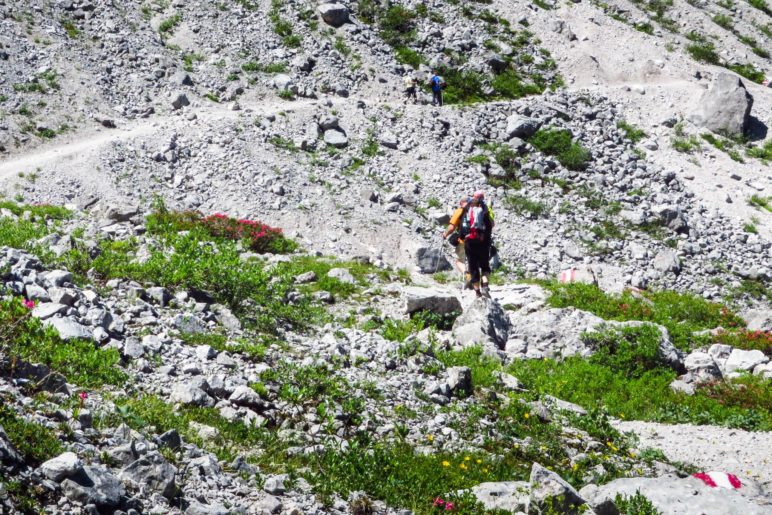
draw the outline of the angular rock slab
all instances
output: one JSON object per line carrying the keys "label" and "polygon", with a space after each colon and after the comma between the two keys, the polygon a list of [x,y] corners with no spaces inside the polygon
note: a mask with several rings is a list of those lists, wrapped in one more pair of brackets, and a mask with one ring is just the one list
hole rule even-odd
{"label": "angular rock slab", "polygon": [[452,269],[450,262],[447,259],[440,248],[421,247],[416,252],[416,264],[420,272],[426,274],[432,274],[437,272],[448,271]]}
{"label": "angular rock slab", "polygon": [[173,498],[177,492],[175,477],[177,471],[159,452],[152,452],[138,459],[126,467],[120,472],[119,477],[124,483],[137,490],[147,489],[160,494],[168,499]]}
{"label": "angular rock slab", "polygon": [[704,127],[716,133],[728,133],[732,135],[741,135],[747,130],[750,119],[750,114],[753,104],[753,98],[746,89],[743,83],[736,75],[729,73],[719,73],[713,81],[710,87],[702,96],[698,102],[696,109],[687,116],[687,120],[700,127]]}
{"label": "angular rock slab", "polygon": [[458,344],[465,347],[480,345],[491,350],[504,350],[510,331],[510,323],[507,314],[496,301],[484,298],[478,298],[457,318],[453,326],[453,333]]}
{"label": "angular rock slab", "polygon": [[580,507],[587,503],[580,494],[568,483],[557,474],[545,468],[537,463],[533,463],[530,478],[530,493],[528,505],[526,512],[532,514],[550,513],[550,509],[555,513],[570,515],[579,515]]}
{"label": "angular rock slab", "polygon": [[462,307],[458,297],[450,293],[440,291],[432,288],[414,287],[405,287],[403,292],[406,302],[406,306],[405,313],[410,314],[420,311],[427,311],[439,314],[448,314],[462,311]]}
{"label": "angular rock slab", "polygon": [[68,499],[83,504],[95,504],[97,508],[115,508],[119,506],[122,498],[126,495],[125,489],[118,478],[105,468],[90,466],[86,466],[77,474],[64,480],[61,485],[63,492]]}
{"label": "angular rock slab", "polygon": [[53,481],[58,482],[81,471],[83,464],[76,454],[72,452],[66,452],[43,463],[40,467],[40,472],[49,479]]}

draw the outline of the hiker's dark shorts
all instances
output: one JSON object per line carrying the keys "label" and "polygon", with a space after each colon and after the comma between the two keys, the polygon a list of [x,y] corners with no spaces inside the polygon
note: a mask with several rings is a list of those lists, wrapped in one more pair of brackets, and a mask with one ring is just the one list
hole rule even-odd
{"label": "hiker's dark shorts", "polygon": [[489,246],[486,241],[482,241],[475,239],[466,238],[464,241],[468,269],[471,275],[471,283],[479,283],[482,274],[490,274],[490,268]]}

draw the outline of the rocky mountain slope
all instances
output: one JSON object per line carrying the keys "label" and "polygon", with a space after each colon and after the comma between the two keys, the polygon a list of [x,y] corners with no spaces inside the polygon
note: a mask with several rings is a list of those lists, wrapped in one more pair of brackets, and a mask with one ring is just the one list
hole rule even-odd
{"label": "rocky mountain slope", "polygon": [[[688,513],[763,513],[771,509],[772,467],[749,449],[770,447],[770,249],[772,89],[761,85],[770,61],[770,9],[765,2],[401,2],[157,1],[0,1],[0,175],[1,315],[0,508],[10,513],[464,513],[504,512]],[[438,237],[460,195],[482,188],[495,210],[499,262],[490,300],[476,300],[459,291],[449,249]],[[403,102],[403,76],[425,77],[433,67],[449,82],[442,108],[423,90],[417,104]],[[742,487],[715,490],[693,474],[718,470],[734,474]],[[565,269],[578,269],[582,284],[559,284],[553,279]]]}

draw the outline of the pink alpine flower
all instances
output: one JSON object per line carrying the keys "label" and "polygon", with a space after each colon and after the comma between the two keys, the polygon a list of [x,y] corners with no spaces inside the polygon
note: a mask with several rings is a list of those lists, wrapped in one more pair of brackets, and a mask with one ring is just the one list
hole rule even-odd
{"label": "pink alpine flower", "polygon": [[32,300],[26,299],[24,299],[23,298],[22,303],[27,309],[33,309],[35,306],[35,302]]}
{"label": "pink alpine flower", "polygon": [[433,505],[433,506],[438,507],[440,507],[445,505],[445,501],[439,497],[438,497],[434,500]]}
{"label": "pink alpine flower", "polygon": [[454,504],[451,502],[446,502],[445,505],[445,509],[446,511],[450,511],[454,509]]}

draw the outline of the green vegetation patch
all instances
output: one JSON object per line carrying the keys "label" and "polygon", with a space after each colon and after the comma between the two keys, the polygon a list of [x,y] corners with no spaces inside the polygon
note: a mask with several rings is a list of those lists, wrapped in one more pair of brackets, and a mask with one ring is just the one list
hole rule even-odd
{"label": "green vegetation patch", "polygon": [[0,425],[5,431],[10,441],[23,457],[34,467],[62,453],[63,448],[54,431],[39,424],[27,421],[16,413],[9,404],[0,401]]}
{"label": "green vegetation patch", "polygon": [[614,503],[619,511],[620,515],[660,515],[661,513],[653,504],[651,501],[638,491],[636,491],[635,495],[628,497],[618,493],[614,500]]}
{"label": "green vegetation patch", "polygon": [[518,361],[507,370],[520,379],[527,388],[587,407],[607,410],[619,418],[665,422],[722,425],[750,430],[769,430],[772,426],[772,397],[767,381],[758,377],[748,377],[729,382],[713,383],[697,389],[693,396],[673,391],[669,386],[678,374],[659,361],[657,354],[659,335],[654,327],[641,326],[588,334],[589,343],[597,347],[596,353],[586,359],[576,356],[557,361],[551,359]]}
{"label": "green vegetation patch", "polygon": [[748,198],[749,205],[763,209],[769,212],[772,212],[772,197],[763,197],[759,195],[755,194]]}
{"label": "green vegetation patch", "polygon": [[186,211],[182,212],[170,211],[161,206],[147,218],[147,229],[151,234],[167,236],[171,234],[197,229],[201,229],[213,238],[234,241],[240,241],[250,250],[260,253],[289,253],[295,251],[298,246],[295,242],[283,236],[281,229],[271,227],[258,221],[243,219],[235,219],[219,213],[205,217],[201,213],[194,211]]}
{"label": "green vegetation patch", "polygon": [[645,132],[641,129],[623,120],[617,121],[617,127],[624,132],[626,138],[630,140],[634,143],[636,143],[640,141],[647,136]]}
{"label": "green vegetation patch", "polygon": [[182,19],[182,15],[178,13],[166,19],[159,24],[159,32],[163,35],[170,33],[181,23]]}
{"label": "green vegetation patch", "polygon": [[119,352],[115,349],[97,349],[93,342],[78,340],[61,340],[54,328],[44,328],[40,320],[31,316],[31,305],[27,305],[22,298],[13,298],[0,300],[0,346],[9,354],[32,362],[45,364],[55,372],[62,374],[69,382],[86,387],[97,387],[107,384],[121,384],[127,380],[126,374],[117,367],[120,360]]}
{"label": "green vegetation patch", "polygon": [[439,314],[427,311],[418,311],[411,314],[409,319],[401,320],[388,318],[381,322],[376,322],[372,321],[367,329],[380,328],[381,335],[387,340],[399,342],[404,342],[410,336],[428,328],[435,330],[450,330],[455,320],[460,314],[456,312],[445,314]]}
{"label": "green vegetation patch", "polygon": [[516,213],[522,216],[527,216],[531,218],[538,218],[547,215],[549,212],[549,208],[544,202],[536,201],[530,199],[524,195],[517,194],[513,194],[506,197],[505,200],[506,205]]}
{"label": "green vegetation patch", "polygon": [[[115,399],[116,410],[111,414],[95,421],[97,427],[114,427],[124,422],[131,428],[141,432],[152,426],[156,432],[161,433],[174,429],[186,440],[215,453],[219,459],[230,462],[247,448],[259,448],[265,450],[265,456],[272,458],[277,456],[271,452],[278,448],[275,437],[265,429],[250,427],[239,421],[231,422],[223,418],[215,408],[206,408],[187,406],[173,407],[156,396],[142,395],[137,397]],[[218,436],[210,440],[203,440],[192,423],[202,424],[217,429]]]}
{"label": "green vegetation patch", "polygon": [[728,328],[744,327],[744,320],[721,304],[713,303],[694,295],[667,291],[636,293],[626,291],[621,294],[609,294],[594,285],[575,283],[566,284],[546,283],[546,287],[551,293],[548,302],[552,307],[562,308],[573,307],[590,312],[606,320],[625,321],[633,320],[654,322],[666,327],[674,344],[684,350],[689,350],[695,339],[692,332],[719,327]]}
{"label": "green vegetation patch", "polygon": [[587,167],[590,157],[590,152],[580,144],[573,141],[570,131],[565,130],[549,129],[540,129],[528,140],[532,145],[540,151],[548,155],[555,156],[562,165],[571,170],[582,170]]}

